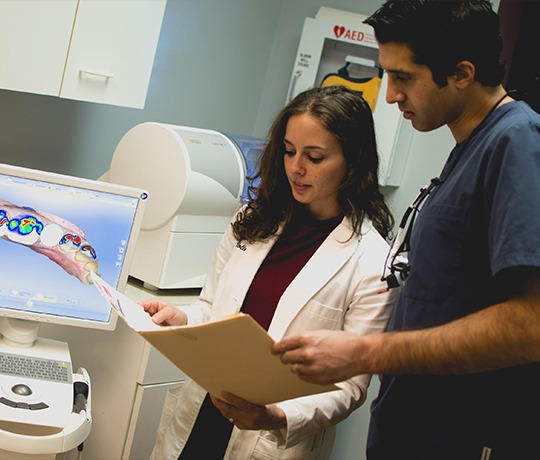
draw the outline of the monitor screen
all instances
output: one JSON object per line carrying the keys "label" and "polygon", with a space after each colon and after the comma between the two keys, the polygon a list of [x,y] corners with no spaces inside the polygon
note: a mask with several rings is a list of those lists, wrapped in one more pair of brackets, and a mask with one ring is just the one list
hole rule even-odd
{"label": "monitor screen", "polygon": [[108,183],[0,164],[0,307],[0,317],[13,318],[102,329],[114,329],[117,317],[92,283],[90,273],[95,272],[111,285],[122,291],[127,281],[129,265],[142,218],[142,214],[147,194],[141,190]]}

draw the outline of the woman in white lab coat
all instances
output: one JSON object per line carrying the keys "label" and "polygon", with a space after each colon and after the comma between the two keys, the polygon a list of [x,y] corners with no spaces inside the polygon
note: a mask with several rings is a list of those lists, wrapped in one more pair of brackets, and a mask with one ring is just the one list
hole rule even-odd
{"label": "woman in white lab coat", "polygon": [[[273,124],[259,167],[260,183],[247,204],[238,212],[220,243],[199,299],[189,307],[179,308],[152,300],[140,303],[158,324],[176,325],[201,323],[241,311],[251,314],[267,331],[274,340],[306,330],[321,329],[344,330],[358,334],[371,334],[385,329],[397,291],[388,292],[381,276],[388,248],[385,240],[394,222],[379,190],[377,175],[378,163],[372,115],[368,105],[359,95],[342,87],[312,88],[300,94],[281,111]],[[265,406],[254,405],[231,394],[209,395],[189,377],[183,385],[169,391],[165,402],[152,459],[198,459],[329,459],[337,424],[365,401],[370,375],[361,375],[338,384],[339,390],[303,397]]]}

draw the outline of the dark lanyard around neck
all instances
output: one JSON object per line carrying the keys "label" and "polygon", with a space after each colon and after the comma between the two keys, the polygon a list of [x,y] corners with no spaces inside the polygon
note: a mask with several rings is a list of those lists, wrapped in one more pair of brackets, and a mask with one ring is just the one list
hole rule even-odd
{"label": "dark lanyard around neck", "polygon": [[486,121],[508,95],[509,94],[505,93],[491,108],[482,120],[472,131],[466,139],[460,144],[456,144],[454,151],[455,155],[451,154],[443,168],[442,172],[437,179],[440,186],[448,178],[456,166],[465,151],[467,146],[482,128]]}
{"label": "dark lanyard around neck", "polygon": [[[439,177],[433,178],[428,185],[420,189],[419,193],[405,212],[399,226],[398,232],[389,252],[385,262],[384,272],[381,280],[386,281],[389,289],[400,286],[395,272],[399,273],[401,280],[405,280],[408,275],[410,270],[410,265],[407,259],[399,255],[410,251],[410,247],[411,235],[415,219],[420,210],[421,205],[434,189],[442,185],[450,175],[456,166],[469,142],[478,133],[485,122],[507,96],[506,92],[492,107],[480,123],[476,126],[468,137],[464,140],[462,144],[456,146],[453,152],[448,159]],[[387,270],[391,271],[387,276]]]}

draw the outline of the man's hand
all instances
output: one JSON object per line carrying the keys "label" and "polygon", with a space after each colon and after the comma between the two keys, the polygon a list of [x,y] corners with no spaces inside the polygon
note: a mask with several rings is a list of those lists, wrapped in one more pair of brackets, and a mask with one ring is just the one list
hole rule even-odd
{"label": "man's hand", "polygon": [[366,350],[365,343],[367,342],[366,337],[360,337],[344,331],[332,331],[323,330],[306,332],[293,336],[285,338],[274,344],[273,350],[274,354],[281,354],[281,362],[291,365],[291,370],[298,374],[300,378],[306,381],[319,384],[326,384],[340,382],[366,371],[362,366],[362,350]]}

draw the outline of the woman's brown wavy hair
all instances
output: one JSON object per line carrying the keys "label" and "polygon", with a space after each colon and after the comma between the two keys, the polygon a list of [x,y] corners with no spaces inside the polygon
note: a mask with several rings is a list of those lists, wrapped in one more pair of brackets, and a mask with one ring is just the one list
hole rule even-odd
{"label": "woman's brown wavy hair", "polygon": [[250,187],[250,199],[233,224],[233,232],[236,238],[250,242],[263,241],[278,232],[280,224],[288,224],[292,218],[294,200],[284,167],[285,146],[284,141],[288,120],[293,116],[301,114],[308,114],[317,119],[329,132],[333,133],[341,144],[347,167],[347,173],[338,193],[338,202],[342,213],[350,219],[354,234],[360,235],[362,222],[367,216],[382,236],[388,238],[394,222],[391,214],[379,189],[378,176],[379,161],[376,144],[373,119],[371,110],[366,102],[358,93],[341,86],[318,87],[307,90],[299,94],[281,110],[270,129],[266,145],[262,153],[257,174],[251,179],[260,178],[258,188]]}

